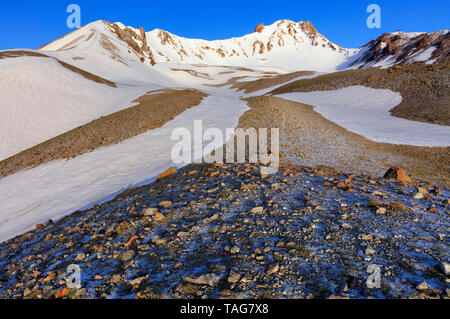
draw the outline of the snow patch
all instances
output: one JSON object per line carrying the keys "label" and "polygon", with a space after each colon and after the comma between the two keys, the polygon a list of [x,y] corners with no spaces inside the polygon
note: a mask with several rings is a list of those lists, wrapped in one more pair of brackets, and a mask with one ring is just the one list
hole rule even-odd
{"label": "snow patch", "polygon": [[402,102],[401,94],[388,90],[373,89],[362,86],[353,86],[336,90],[324,91],[290,93],[278,95],[280,97],[289,100],[314,106],[316,111],[329,120],[352,132],[359,134],[370,140],[381,143],[402,144],[427,147],[438,146],[446,147],[450,145],[450,127],[412,121],[395,117],[390,114],[390,110]]}
{"label": "snow patch", "polygon": [[186,111],[160,128],[155,129],[129,139],[121,143],[98,149],[70,160],[60,160],[51,162],[26,171],[22,171],[4,178],[0,179],[0,242],[31,229],[37,224],[52,219],[57,219],[76,211],[111,199],[120,192],[133,186],[149,184],[154,181],[155,177],[174,164],[171,160],[171,150],[177,142],[171,140],[172,130],[183,126],[193,132],[194,120],[202,119],[204,130],[214,127],[221,129],[225,136],[225,128],[235,128],[241,115],[248,109],[247,104],[232,94],[215,94],[204,99],[201,104]]}

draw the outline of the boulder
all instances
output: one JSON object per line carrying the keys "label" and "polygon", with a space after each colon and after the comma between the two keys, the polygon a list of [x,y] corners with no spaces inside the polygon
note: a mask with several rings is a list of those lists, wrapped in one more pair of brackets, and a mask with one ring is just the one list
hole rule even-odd
{"label": "boulder", "polygon": [[409,182],[412,180],[411,179],[402,168],[396,167],[391,167],[386,173],[383,178],[388,179],[395,179],[402,182]]}
{"label": "boulder", "polygon": [[256,27],[254,32],[258,33],[262,33],[262,32],[264,29],[264,24],[258,24]]}
{"label": "boulder", "polygon": [[176,174],[177,172],[176,168],[172,167],[171,167],[168,169],[160,175],[158,176],[157,181],[159,181],[170,177]]}

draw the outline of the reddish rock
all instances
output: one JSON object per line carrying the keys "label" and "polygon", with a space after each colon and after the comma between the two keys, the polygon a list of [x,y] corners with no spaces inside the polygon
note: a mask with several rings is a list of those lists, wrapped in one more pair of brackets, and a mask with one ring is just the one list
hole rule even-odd
{"label": "reddish rock", "polygon": [[170,168],[160,175],[158,176],[157,181],[159,181],[165,179],[174,175],[178,172],[177,171],[174,167],[172,167]]}
{"label": "reddish rock", "polygon": [[56,299],[61,299],[67,296],[70,291],[70,289],[66,287],[66,288],[63,289],[58,292],[55,296]]}
{"label": "reddish rock", "polygon": [[143,44],[144,49],[147,45],[145,30],[143,27],[140,27],[139,32],[140,30],[140,39],[143,43]]}
{"label": "reddish rock", "polygon": [[398,167],[391,167],[386,173],[383,178],[388,179],[395,179],[402,182],[409,182],[412,180],[411,179],[406,173],[404,170]]}
{"label": "reddish rock", "polygon": [[264,24],[258,24],[257,27],[256,27],[254,32],[261,33],[262,33],[262,32],[264,29]]}
{"label": "reddish rock", "polygon": [[316,28],[313,25],[310,21],[305,21],[307,22],[300,22],[300,25],[302,29],[304,32],[312,34],[314,36],[318,35]]}

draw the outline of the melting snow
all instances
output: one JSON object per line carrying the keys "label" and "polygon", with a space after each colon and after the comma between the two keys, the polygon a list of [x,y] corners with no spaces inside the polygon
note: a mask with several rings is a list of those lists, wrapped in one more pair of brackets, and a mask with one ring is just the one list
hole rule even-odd
{"label": "melting snow", "polygon": [[401,94],[386,90],[374,89],[361,86],[354,86],[336,90],[308,92],[302,92],[282,94],[278,96],[286,99],[315,106],[315,110],[329,120],[334,122],[348,130],[363,136],[370,140],[377,142],[396,144],[403,144],[419,146],[450,146],[450,127],[424,123],[393,117],[389,111],[402,102]]}
{"label": "melting snow", "polygon": [[155,177],[173,164],[171,158],[172,148],[178,141],[171,141],[171,133],[175,128],[184,127],[193,132],[194,120],[203,119],[203,128],[217,127],[224,132],[226,128],[235,128],[240,117],[248,108],[245,102],[231,94],[216,94],[205,98],[201,104],[186,111],[162,127],[147,132],[127,140],[122,143],[102,148],[67,161],[61,160],[51,162],[26,171],[22,171],[4,178],[0,180],[0,242],[33,228],[35,224],[62,217],[75,211],[90,206],[95,202],[100,203],[111,199],[115,195],[132,186],[143,185],[153,182]]}

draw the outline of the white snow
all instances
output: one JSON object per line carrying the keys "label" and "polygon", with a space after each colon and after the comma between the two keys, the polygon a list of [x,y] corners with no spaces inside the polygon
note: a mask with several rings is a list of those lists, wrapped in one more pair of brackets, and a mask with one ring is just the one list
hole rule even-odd
{"label": "white snow", "polygon": [[401,94],[387,90],[374,89],[361,86],[354,86],[336,90],[324,91],[290,93],[277,95],[282,98],[314,106],[316,111],[329,120],[352,132],[359,134],[372,141],[385,143],[421,146],[441,146],[445,147],[450,145],[450,127],[424,123],[393,117],[389,111],[402,102]]}
{"label": "white snow", "polygon": [[171,141],[171,135],[173,130],[180,127],[188,128],[192,133],[194,120],[203,119],[203,130],[213,127],[221,129],[225,137],[225,128],[236,128],[240,116],[248,109],[247,104],[231,93],[225,94],[216,93],[205,99],[201,104],[186,111],[162,127],[147,132],[118,144],[102,148],[67,161],[61,160],[51,162],[26,171],[22,171],[4,178],[0,179],[0,242],[31,229],[38,223],[45,222],[49,219],[57,219],[80,209],[89,207],[95,202],[100,203],[110,199],[116,194],[132,186],[147,184],[153,181],[156,176],[173,165],[171,158],[172,147],[179,141]]}
{"label": "white snow", "polygon": [[[4,159],[17,153],[100,117],[131,106],[133,100],[152,88],[149,84],[145,87],[127,86],[122,85],[117,88],[94,82],[62,66],[59,62],[52,58],[32,57],[19,57],[17,58],[0,60],[0,160]],[[161,86],[153,86],[155,90]]]}
{"label": "white snow", "polygon": [[[326,72],[336,70],[337,66],[341,65],[353,51],[345,49],[339,50],[339,46],[333,44],[335,51],[329,47],[329,41],[320,34],[316,36],[314,43],[298,24],[291,21],[283,20],[266,26],[261,33],[254,32],[241,37],[222,40],[209,41],[205,40],[184,38],[166,32],[170,37],[172,41],[163,44],[159,36],[162,30],[156,29],[146,33],[148,43],[154,52],[154,56],[157,62],[167,62],[167,58],[171,63],[195,64],[202,63],[212,65],[223,65],[242,66],[253,68],[268,66],[276,66],[288,71],[309,70]],[[259,41],[264,44],[264,52],[260,55],[259,46],[255,49],[254,44]],[[269,42],[274,46],[270,51],[266,47]],[[221,57],[217,52],[219,50],[225,53],[225,57]],[[187,55],[180,54],[182,48]]]}
{"label": "white snow", "polygon": [[422,62],[427,61],[431,58],[433,53],[436,49],[436,47],[431,47],[413,56],[413,61],[416,62]]}

